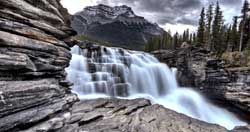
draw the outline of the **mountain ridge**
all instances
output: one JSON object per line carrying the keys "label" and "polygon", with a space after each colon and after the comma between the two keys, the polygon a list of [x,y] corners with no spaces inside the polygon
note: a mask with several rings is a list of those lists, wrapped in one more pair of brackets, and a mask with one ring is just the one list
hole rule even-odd
{"label": "mountain ridge", "polygon": [[95,6],[89,6],[85,8],[81,11],[73,15],[71,21],[73,29],[77,31],[79,35],[83,35],[100,40],[109,42],[115,44],[112,46],[119,46],[126,47],[137,50],[142,50],[147,42],[151,37],[159,36],[163,35],[165,31],[156,24],[151,23],[143,17],[137,16],[131,8],[125,5],[112,7],[101,4]]}

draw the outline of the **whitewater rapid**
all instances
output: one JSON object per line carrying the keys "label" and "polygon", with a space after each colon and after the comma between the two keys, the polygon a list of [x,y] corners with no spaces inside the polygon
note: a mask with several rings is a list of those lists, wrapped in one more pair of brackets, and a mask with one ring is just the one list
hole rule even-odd
{"label": "whitewater rapid", "polygon": [[171,69],[166,65],[159,62],[156,58],[149,54],[142,52],[125,50],[118,48],[113,48],[101,47],[95,50],[80,49],[78,46],[74,46],[71,50],[72,58],[70,65],[66,70],[68,74],[67,79],[73,83],[73,92],[77,94],[80,99],[91,99],[111,97],[115,97],[125,99],[146,98],[150,100],[154,103],[160,104],[165,107],[197,119],[212,123],[218,124],[227,128],[228,129],[232,129],[236,126],[247,125],[243,121],[239,120],[235,115],[224,109],[216,106],[210,103],[197,92],[189,88],[182,88],[178,86],[175,76],[177,69]]}

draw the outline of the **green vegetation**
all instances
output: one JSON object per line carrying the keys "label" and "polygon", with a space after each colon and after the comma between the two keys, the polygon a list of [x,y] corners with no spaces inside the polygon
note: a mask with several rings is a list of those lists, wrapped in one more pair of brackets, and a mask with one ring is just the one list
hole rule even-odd
{"label": "green vegetation", "polygon": [[[206,32],[205,30],[206,37],[205,39],[206,41],[203,46],[205,48],[220,55],[224,53],[225,52],[233,52],[237,51],[241,52],[245,50],[248,50],[248,47],[250,47],[250,17],[247,15],[250,10],[249,4],[247,0],[245,0],[242,10],[242,14],[239,16],[235,16],[233,19],[233,24],[225,25],[224,23],[223,16],[223,12],[221,11],[219,2],[216,3],[216,5],[214,13],[213,12],[213,4],[210,4],[207,10],[206,19],[205,21],[201,15],[200,21],[204,21],[204,23],[208,23],[206,25]],[[199,28],[202,28],[203,25],[199,25]],[[198,35],[198,39],[200,39],[199,37]]]}
{"label": "green vegetation", "polygon": [[242,52],[237,51],[231,52],[225,52],[223,53],[221,58],[224,60],[225,60],[227,68],[228,67],[250,67],[250,50],[245,50]]}
{"label": "green vegetation", "polygon": [[235,52],[237,51],[242,52],[250,50],[250,15],[249,17],[250,9],[249,4],[247,0],[245,0],[244,4],[242,8],[240,16],[234,16],[232,24],[224,24],[223,13],[221,10],[219,2],[217,2],[215,6],[212,2],[207,9],[203,8],[200,15],[199,23],[197,33],[190,33],[188,29],[181,35],[175,33],[172,37],[170,31],[166,32],[163,36],[156,37],[149,40],[145,48],[146,51],[150,51],[162,49],[172,49],[179,48],[185,42],[191,45],[195,45],[206,49],[221,56],[225,52]]}
{"label": "green vegetation", "polygon": [[104,41],[100,40],[90,37],[83,35],[78,35],[77,37],[76,35],[76,39],[83,41],[86,40],[84,41],[88,41],[95,42],[97,44],[105,46],[113,46],[114,44]]}
{"label": "green vegetation", "polygon": [[182,35],[180,35],[176,32],[172,37],[171,32],[171,31],[166,32],[161,36],[154,37],[148,40],[148,41],[145,47],[145,51],[149,52],[152,51],[162,49],[175,49],[181,47],[182,43],[186,42],[186,43],[190,44],[195,43],[197,39],[196,38],[196,34],[194,33],[190,33],[188,28],[187,31],[186,29]]}
{"label": "green vegetation", "polygon": [[84,35],[79,35],[75,37],[77,40],[86,41],[94,42],[95,44],[103,46],[113,47],[117,47],[133,50],[135,49],[131,49],[130,45],[129,44],[125,44],[121,45],[120,43],[120,45],[113,43],[112,43],[98,39]]}
{"label": "green vegetation", "polygon": [[199,24],[197,36],[197,45],[201,46],[201,45],[205,44],[205,8],[202,8],[202,10],[200,16]]}

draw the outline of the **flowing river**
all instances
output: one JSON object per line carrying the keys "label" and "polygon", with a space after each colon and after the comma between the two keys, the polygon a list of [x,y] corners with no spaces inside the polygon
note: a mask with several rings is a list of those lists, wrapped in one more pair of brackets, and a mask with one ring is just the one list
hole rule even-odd
{"label": "flowing river", "polygon": [[72,59],[69,66],[66,70],[68,74],[67,79],[73,83],[73,91],[82,99],[90,99],[110,97],[115,97],[124,99],[145,98],[150,99],[154,103],[160,104],[165,107],[197,119],[211,123],[215,123],[225,127],[228,129],[232,129],[236,126],[245,125],[247,124],[240,120],[234,115],[225,109],[216,106],[209,102],[197,92],[189,88],[179,87],[175,76],[177,69],[171,69],[165,64],[159,62],[156,58],[149,54],[142,52],[125,50],[120,48],[113,48],[101,47],[97,50],[80,49],[78,46],[74,46],[71,51],[72,55]]}

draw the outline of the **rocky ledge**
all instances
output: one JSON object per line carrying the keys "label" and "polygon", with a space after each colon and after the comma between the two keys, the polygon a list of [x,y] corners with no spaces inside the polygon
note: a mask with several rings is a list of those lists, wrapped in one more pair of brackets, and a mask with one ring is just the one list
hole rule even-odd
{"label": "rocky ledge", "polygon": [[82,131],[91,132],[209,132],[227,132],[226,129],[217,125],[210,124],[190,118],[186,116],[164,108],[163,106],[157,105],[152,105],[148,100],[142,99],[130,100],[108,99],[98,99],[94,100],[81,101],[75,104],[72,108],[71,113],[65,113],[46,122],[35,127],[29,129],[26,131],[44,131],[55,130],[65,132],[78,132]]}
{"label": "rocky ledge", "polygon": [[154,54],[161,61],[167,64],[171,67],[178,67],[178,73],[177,77],[180,85],[187,87],[191,87],[196,88],[209,98],[214,102],[225,107],[234,112],[239,114],[243,118],[245,118],[248,122],[250,118],[250,85],[250,68],[244,67],[230,67],[222,60],[214,56],[207,51],[201,48],[197,47],[188,47],[175,50],[171,50],[155,51]]}
{"label": "rocky ledge", "polygon": [[68,66],[71,58],[69,43],[70,45],[70,37],[76,33],[70,27],[69,15],[66,10],[61,5],[59,0],[5,0],[0,2],[0,131],[15,131],[24,130],[48,119],[64,111],[67,111],[70,107],[78,98],[70,92],[69,87],[70,83],[65,80],[65,73],[64,68]]}

